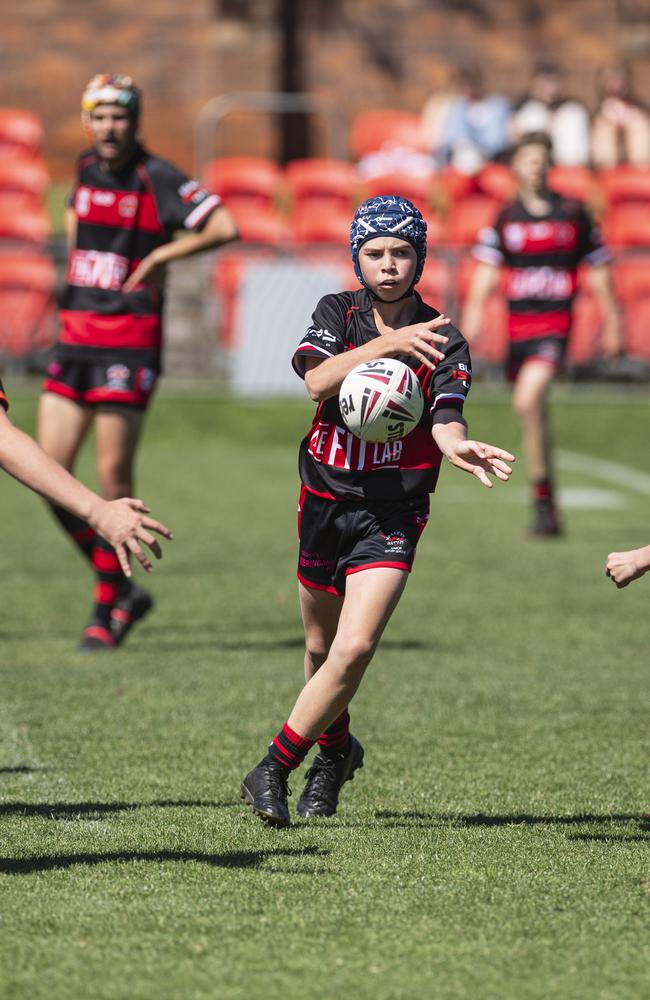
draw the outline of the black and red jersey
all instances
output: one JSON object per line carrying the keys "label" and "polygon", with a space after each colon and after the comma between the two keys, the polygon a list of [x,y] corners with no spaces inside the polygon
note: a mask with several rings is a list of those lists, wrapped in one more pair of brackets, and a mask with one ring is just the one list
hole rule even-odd
{"label": "black and red jersey", "polygon": [[473,255],[482,262],[505,267],[505,292],[508,303],[510,339],[516,341],[548,336],[567,337],[571,324],[573,300],[576,294],[578,265],[583,262],[593,265],[608,263],[609,255],[603,244],[599,231],[595,228],[581,202],[550,193],[550,210],[542,216],[531,215],[519,199],[502,208],[493,227],[483,229],[479,234],[479,243],[473,248]]}
{"label": "black and red jersey", "polygon": [[9,405],[7,397],[5,393],[3,385],[0,378],[0,406],[6,410],[7,410]]}
{"label": "black and red jersey", "polygon": [[141,361],[154,367],[161,348],[161,316],[163,303],[161,294],[150,285],[143,285],[126,295],[122,290],[123,282],[144,257],[157,247],[170,241],[177,229],[200,230],[221,200],[169,163],[138,146],[132,160],[123,168],[115,172],[101,168],[98,154],[91,149],[80,157],[77,183],[70,198],[77,218],[76,244],[70,253],[66,287],[62,302],[59,352],[76,361],[92,356],[136,351]]}
{"label": "black and red jersey", "polygon": [[[414,371],[421,385],[425,401],[424,411],[418,426],[403,439],[385,444],[363,442],[346,428],[339,406],[338,394],[319,404],[310,430],[300,446],[299,465],[301,480],[310,492],[331,500],[366,500],[383,501],[404,499],[434,492],[443,456],[434,441],[431,432],[436,413],[451,408],[461,413],[471,382],[471,364],[468,345],[457,329],[450,325],[442,331],[450,338],[445,349],[445,359],[432,370],[411,356],[405,355],[398,358]],[[318,304],[310,326],[294,354],[293,367],[304,378],[306,357],[315,357],[324,359],[356,348],[380,336],[374,320],[372,300],[365,288],[357,291],[326,295]],[[430,321],[441,314],[416,295],[418,309],[410,323]]]}

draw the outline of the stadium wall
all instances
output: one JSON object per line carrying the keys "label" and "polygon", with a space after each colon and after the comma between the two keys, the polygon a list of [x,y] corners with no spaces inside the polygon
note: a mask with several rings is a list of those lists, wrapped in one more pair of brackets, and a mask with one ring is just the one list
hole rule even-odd
{"label": "stadium wall", "polygon": [[[1,44],[0,105],[30,108],[43,116],[46,127],[46,158],[54,179],[67,179],[81,141],[77,103],[83,83],[95,72],[110,70],[132,73],[145,90],[145,136],[156,150],[190,170],[193,164],[194,126],[199,110],[211,96],[232,91],[271,91],[282,78],[283,25],[287,17],[299,19],[299,63],[294,73],[306,90],[343,109],[348,122],[358,111],[383,106],[419,111],[428,95],[444,84],[452,64],[481,61],[489,87],[515,96],[525,88],[532,67],[539,58],[553,59],[565,69],[569,91],[593,107],[596,70],[604,64],[625,56],[633,67],[638,93],[650,90],[650,24],[648,0],[468,0],[327,0],[195,0],[190,4],[172,0],[4,0]],[[217,135],[215,153],[240,152],[278,155],[278,131],[271,120],[240,115],[228,119]],[[313,130],[312,153],[323,153],[324,131]]]}

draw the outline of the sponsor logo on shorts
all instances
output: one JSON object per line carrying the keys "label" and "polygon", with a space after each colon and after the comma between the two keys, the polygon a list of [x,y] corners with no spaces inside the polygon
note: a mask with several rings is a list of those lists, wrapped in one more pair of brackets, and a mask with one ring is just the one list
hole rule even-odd
{"label": "sponsor logo on shorts", "polygon": [[126,366],[122,364],[114,364],[109,367],[106,372],[106,379],[105,388],[118,391],[126,391],[129,387],[129,381],[131,373],[130,369]]}
{"label": "sponsor logo on shorts", "polygon": [[335,562],[334,560],[326,558],[320,554],[303,550],[300,552],[299,565],[304,568],[319,568],[330,569],[334,566]]}
{"label": "sponsor logo on shorts", "polygon": [[536,355],[550,362],[556,362],[560,359],[562,351],[561,346],[556,340],[545,340],[540,343],[535,352]]}
{"label": "sponsor logo on shorts", "polygon": [[403,532],[399,531],[394,531],[385,535],[385,550],[386,554],[397,555],[405,555],[408,551],[408,540]]}
{"label": "sponsor logo on shorts", "polygon": [[63,369],[63,365],[59,362],[53,361],[48,364],[47,369],[47,373],[53,377],[57,377],[62,374]]}
{"label": "sponsor logo on shorts", "polygon": [[156,379],[156,373],[154,369],[143,367],[145,368],[139,368],[136,373],[136,382],[139,389],[144,393],[150,393],[154,386]]}

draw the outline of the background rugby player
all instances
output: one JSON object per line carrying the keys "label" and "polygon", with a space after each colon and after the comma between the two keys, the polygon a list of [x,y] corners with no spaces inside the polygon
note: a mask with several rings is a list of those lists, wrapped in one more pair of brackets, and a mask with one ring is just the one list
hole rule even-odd
{"label": "background rugby player", "polygon": [[506,292],[509,314],[509,339],[508,378],[514,383],[513,407],[520,421],[533,502],[532,535],[559,535],[561,528],[554,497],[550,433],[547,402],[548,389],[563,361],[571,326],[573,300],[576,292],[578,264],[590,264],[590,283],[602,308],[604,322],[601,340],[601,353],[606,357],[616,356],[622,348],[618,312],[611,288],[608,265],[609,255],[581,202],[562,197],[547,188],[547,176],[550,164],[550,141],[546,133],[529,133],[519,140],[512,157],[512,167],[518,182],[518,197],[500,212],[493,228],[484,229],[473,252],[480,262],[473,276],[460,326],[471,345],[480,335],[486,298],[499,285],[501,267],[506,268]]}
{"label": "background rugby player", "polygon": [[[160,372],[164,270],[167,263],[215,247],[237,237],[235,224],[219,198],[167,162],[149,153],[138,140],[141,94],[129,76],[98,75],[90,81],[82,97],[82,120],[94,146],[80,156],[77,181],[65,217],[70,250],[66,287],[62,303],[60,335],[45,380],[39,409],[38,438],[42,448],[68,470],[72,470],[80,447],[94,421],[97,446],[97,470],[102,495],[109,500],[132,494],[134,457],[143,426],[144,414]],[[83,650],[112,649],[123,640],[132,624],[152,607],[152,597],[124,577],[114,551],[92,528],[57,505],[52,506],[57,519],[91,563],[96,573],[94,608],[80,644]],[[176,231],[185,229],[185,235],[174,240]]]}

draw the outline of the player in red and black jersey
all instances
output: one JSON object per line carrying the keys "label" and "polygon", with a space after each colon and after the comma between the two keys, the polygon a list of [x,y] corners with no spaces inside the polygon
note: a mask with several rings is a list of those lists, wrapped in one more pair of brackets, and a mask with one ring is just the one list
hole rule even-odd
{"label": "player in red and black jersey", "polygon": [[162,555],[159,544],[150,532],[154,531],[169,539],[172,533],[160,522],[147,516],[150,509],[139,499],[124,498],[108,502],[99,497],[72,476],[40,448],[34,440],[14,426],[6,415],[8,401],[0,380],[0,467],[20,482],[83,521],[104,538],[114,549],[125,574],[130,577],[129,553],[133,555],[148,572],[152,569],[151,561],[140,545],[141,541],[150,547],[157,559]]}
{"label": "player in red and black jersey", "polygon": [[[264,820],[279,827],[288,824],[288,777],[316,742],[319,746],[296,810],[301,817],[331,816],[336,810],[340,788],[363,763],[363,748],[350,733],[348,707],[405,587],[420,535],[427,521],[429,496],[435,487],[442,456],[490,487],[489,473],[506,482],[511,473],[509,452],[468,438],[461,410],[471,382],[471,365],[466,343],[447,318],[423,302],[413,288],[422,274],[426,253],[426,225],[415,205],[394,195],[373,198],[359,206],[351,227],[351,250],[357,276],[364,287],[359,291],[326,296],[318,305],[309,328],[292,361],[318,408],[314,422],[300,449],[299,592],[306,643],[305,683],[288,720],[271,743],[267,756],[242,780],[241,795]],[[364,444],[346,430],[338,406],[338,392],[345,377],[356,365],[382,357],[396,357],[410,366],[420,381],[427,405],[419,425],[405,440],[385,445]]]}
{"label": "player in red and black jersey", "polygon": [[512,167],[519,184],[518,198],[501,211],[494,226],[483,231],[473,253],[480,262],[474,274],[461,324],[470,343],[478,339],[483,321],[483,310],[486,299],[499,283],[501,269],[505,269],[505,286],[509,315],[509,342],[508,375],[514,384],[513,407],[520,420],[534,508],[532,535],[559,535],[561,528],[554,499],[547,399],[548,387],[561,366],[571,328],[573,299],[576,293],[578,265],[590,264],[590,283],[601,304],[604,320],[600,351],[605,357],[617,355],[621,349],[618,315],[609,280],[608,253],[581,202],[556,195],[546,187],[550,159],[550,141],[544,133],[532,133],[521,138],[512,156]]}
{"label": "player in red and black jersey", "polygon": [[[38,436],[42,448],[70,471],[91,424],[95,424],[98,474],[102,493],[109,500],[131,494],[133,487],[133,464],[145,413],[160,370],[165,264],[221,244],[236,237],[234,222],[220,200],[169,163],[149,153],[139,142],[140,92],[129,77],[101,75],[90,81],[82,97],[82,120],[94,146],[80,157],[77,182],[65,217],[70,249],[66,289],[62,300],[60,336],[47,372],[39,413]],[[96,573],[95,605],[80,646],[84,650],[113,648],[124,638],[132,623],[151,608],[151,597],[125,579],[109,546],[69,512],[54,506],[54,514],[91,563]],[[178,230],[185,230],[184,237],[173,239]]]}

